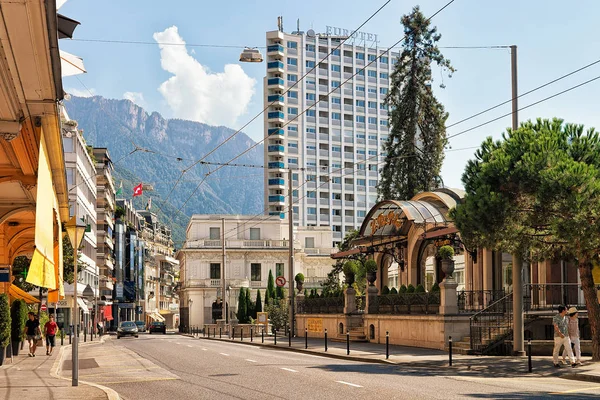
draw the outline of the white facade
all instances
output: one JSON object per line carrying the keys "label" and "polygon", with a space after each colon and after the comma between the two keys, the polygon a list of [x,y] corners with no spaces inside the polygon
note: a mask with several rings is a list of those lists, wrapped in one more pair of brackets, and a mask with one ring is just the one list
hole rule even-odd
{"label": "white facade", "polygon": [[[265,169],[264,192],[269,214],[285,218],[288,190],[287,168],[299,168],[292,176],[294,207],[294,223],[298,226],[329,226],[333,233],[334,246],[340,242],[347,231],[359,228],[366,214],[377,201],[376,187],[383,160],[382,147],[388,137],[388,112],[384,102],[397,54],[374,48],[344,44],[285,95],[281,95],[338,46],[344,38],[321,35],[309,37],[305,33],[289,34],[279,31],[266,33],[267,49],[267,75],[264,82],[264,104],[268,109],[264,116],[266,145],[264,149]],[[383,55],[362,71],[358,72],[381,53]],[[319,99],[323,99],[304,114],[301,113]],[[329,94],[336,87],[344,83],[340,88]]]}
{"label": "white facade", "polygon": [[[179,294],[182,309],[190,310],[191,319],[186,322],[182,311],[182,325],[199,325],[212,322],[212,306],[222,295],[221,267],[222,259],[221,237],[224,231],[226,252],[225,265],[226,292],[224,297],[229,305],[230,316],[237,310],[237,301],[240,288],[250,288],[252,300],[256,299],[256,292],[260,289],[263,302],[270,270],[274,277],[280,276],[289,277],[289,244],[288,225],[277,216],[258,219],[249,216],[231,215],[193,215],[187,229],[186,242],[177,255],[180,265],[180,278],[181,288]],[[301,272],[306,276],[306,287],[318,286],[319,280],[324,280],[332,265],[330,254],[335,250],[331,248],[331,230],[327,228],[313,228],[298,228],[295,233],[294,244],[295,251],[294,274]],[[225,221],[225,230],[221,231],[223,217]],[[307,242],[311,246],[307,249],[303,248]]]}

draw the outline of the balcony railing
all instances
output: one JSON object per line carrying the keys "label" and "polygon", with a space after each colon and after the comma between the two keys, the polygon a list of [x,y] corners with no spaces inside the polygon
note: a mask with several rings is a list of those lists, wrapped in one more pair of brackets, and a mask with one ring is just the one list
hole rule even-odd
{"label": "balcony railing", "polygon": [[285,149],[283,145],[269,145],[268,148],[268,152],[284,152],[284,148]]}
{"label": "balcony railing", "polygon": [[269,95],[267,98],[268,101],[271,102],[279,101],[280,102],[284,102],[284,96],[278,95]]}
{"label": "balcony railing", "polygon": [[269,78],[267,82],[269,86],[270,85],[279,85],[283,86],[284,84],[284,80],[281,78],[277,78],[277,77],[275,78]]}
{"label": "balcony railing", "polygon": [[284,179],[280,178],[272,178],[268,180],[268,184],[271,185],[284,185],[285,183]]}
{"label": "balcony railing", "polygon": [[271,195],[269,196],[268,197],[268,201],[271,202],[285,202],[285,196],[281,195]]}
{"label": "balcony railing", "polygon": [[268,215],[279,215],[281,219],[284,219],[285,217],[285,213],[277,211],[272,211],[268,213],[270,214]]}
{"label": "balcony railing", "polygon": [[269,162],[268,164],[268,168],[279,168],[283,169],[284,167],[284,163],[282,162]]}
{"label": "balcony railing", "polygon": [[[222,287],[221,279],[216,279],[206,278],[204,279],[190,279],[185,281],[185,287],[197,287],[218,288]],[[226,279],[227,285],[231,287],[249,287],[251,283],[247,280],[241,279]]]}
{"label": "balcony railing", "polygon": [[271,45],[267,46],[267,52],[284,52],[284,49],[282,45],[276,44],[275,45]]}
{"label": "balcony railing", "polygon": [[273,61],[267,63],[267,68],[269,69],[276,68],[283,69],[284,67],[284,66],[283,62],[279,61]]}
{"label": "balcony railing", "polygon": [[269,129],[268,130],[268,134],[271,135],[284,135],[284,129],[282,128],[271,128]]}
{"label": "balcony railing", "polygon": [[[240,239],[236,240],[228,240],[224,243],[226,248],[287,248],[290,243],[286,240],[247,240]],[[221,248],[221,240],[198,240],[196,241],[191,241],[186,243],[186,248]],[[280,212],[275,212],[274,216],[280,214]]]}
{"label": "balcony railing", "polygon": [[271,119],[284,119],[284,113],[280,111],[276,111],[272,112],[269,112],[268,114],[268,118]]}

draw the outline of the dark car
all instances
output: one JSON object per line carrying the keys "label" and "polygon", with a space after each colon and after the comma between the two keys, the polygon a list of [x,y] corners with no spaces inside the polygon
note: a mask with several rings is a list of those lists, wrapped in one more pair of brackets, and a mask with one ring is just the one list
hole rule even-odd
{"label": "dark car", "polygon": [[135,323],[137,327],[139,332],[146,332],[146,326],[144,322],[142,321],[135,321]]}
{"label": "dark car", "polygon": [[166,325],[163,323],[165,322],[154,321],[156,322],[152,322],[148,330],[151,335],[154,332],[161,332],[164,334],[166,334]]}
{"label": "dark car", "polygon": [[138,336],[138,331],[139,333],[137,326],[135,322],[129,321],[123,321],[125,322],[121,322],[117,330],[117,339],[119,339],[124,336],[133,336],[137,338]]}

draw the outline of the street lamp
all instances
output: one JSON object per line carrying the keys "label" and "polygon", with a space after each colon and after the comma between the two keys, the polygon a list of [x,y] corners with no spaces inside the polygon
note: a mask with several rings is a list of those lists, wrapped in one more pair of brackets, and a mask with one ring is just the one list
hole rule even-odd
{"label": "street lamp", "polygon": [[263,57],[259,50],[255,48],[253,48],[245,47],[240,56],[239,60],[240,62],[244,62],[259,63],[263,61]]}
{"label": "street lamp", "polygon": [[188,326],[191,327],[192,317],[192,309],[193,299],[192,299],[188,297],[188,303],[189,307],[188,308]]}
{"label": "street lamp", "polygon": [[75,216],[73,216],[66,225],[66,229],[68,236],[73,248],[73,267],[74,271],[73,296],[73,314],[72,319],[75,330],[75,334],[73,335],[72,350],[72,386],[78,386],[78,371],[79,367],[78,352],[78,343],[77,328],[78,320],[77,287],[78,258],[77,253],[86,230],[86,225]]}

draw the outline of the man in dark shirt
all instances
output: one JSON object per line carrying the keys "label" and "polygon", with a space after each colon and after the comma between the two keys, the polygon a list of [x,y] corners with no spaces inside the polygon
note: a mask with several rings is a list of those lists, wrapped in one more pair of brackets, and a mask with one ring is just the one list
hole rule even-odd
{"label": "man in dark shirt", "polygon": [[35,357],[35,353],[37,345],[36,340],[36,336],[41,337],[41,332],[39,326],[39,320],[35,319],[35,315],[33,312],[29,312],[28,315],[29,319],[26,322],[24,332],[26,336],[27,340],[29,344],[29,357]]}

